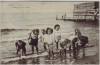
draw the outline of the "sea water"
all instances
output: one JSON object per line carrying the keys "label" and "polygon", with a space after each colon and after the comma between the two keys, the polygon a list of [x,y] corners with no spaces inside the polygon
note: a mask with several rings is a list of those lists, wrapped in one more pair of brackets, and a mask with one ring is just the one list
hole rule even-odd
{"label": "sea water", "polygon": [[[6,13],[6,16],[12,20],[6,21],[6,20],[4,21],[3,19],[2,24],[6,23],[9,24],[8,28],[6,25],[3,25],[3,28],[1,30],[1,44],[0,42],[1,48],[1,57],[2,59],[7,58],[16,57],[16,51],[15,42],[18,40],[22,40],[26,42],[27,43],[26,46],[27,52],[25,53],[30,54],[31,52],[31,48],[28,41],[29,33],[30,33],[32,29],[46,29],[47,27],[54,28],[54,25],[59,24],[61,27],[61,32],[63,33],[67,33],[74,32],[75,30],[75,28],[79,28],[82,33],[82,35],[84,35],[88,37],[89,37],[89,43],[94,44],[98,44],[99,42],[99,27],[97,23],[95,22],[85,22],[87,21],[81,22],[82,21],[78,22],[70,21],[56,20],[56,15],[59,14],[61,15],[63,13],[23,13],[25,14],[21,13]],[[42,44],[39,44],[39,51],[43,51],[44,50]],[[12,28],[10,25],[14,25]]]}

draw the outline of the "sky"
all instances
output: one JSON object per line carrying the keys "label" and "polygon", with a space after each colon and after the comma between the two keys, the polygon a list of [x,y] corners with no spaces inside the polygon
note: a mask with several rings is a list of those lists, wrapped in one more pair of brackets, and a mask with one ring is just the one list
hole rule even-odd
{"label": "sky", "polygon": [[[2,2],[1,7],[2,5],[2,12],[9,12],[7,13],[14,12],[22,12],[24,9],[25,12],[29,11],[27,12],[61,12],[73,10],[73,4],[76,2]],[[20,8],[23,7],[25,8]],[[18,9],[18,7],[19,7],[19,8]]]}
{"label": "sky", "polygon": [[[0,14],[1,12],[1,24],[2,24],[1,28],[17,28],[15,27],[17,26],[13,25],[13,21],[18,19],[18,17],[22,17],[22,15],[17,16],[15,19],[14,19],[12,15],[8,15],[11,13],[11,14],[14,13],[19,13],[17,14],[22,13],[59,13],[63,12],[68,13],[69,12],[68,16],[70,17],[74,14],[72,13],[74,8],[74,4],[78,4],[83,2],[1,2],[1,7],[0,5],[1,10]],[[33,16],[28,17],[30,18]],[[21,20],[20,22],[22,22]],[[17,24],[16,22],[15,24]]]}

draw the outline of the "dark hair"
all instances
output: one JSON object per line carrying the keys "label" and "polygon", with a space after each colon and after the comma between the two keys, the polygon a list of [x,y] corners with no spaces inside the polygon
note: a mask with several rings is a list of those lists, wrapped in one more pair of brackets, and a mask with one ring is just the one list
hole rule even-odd
{"label": "dark hair", "polygon": [[18,40],[18,42],[22,42],[22,40]]}
{"label": "dark hair", "polygon": [[39,29],[35,29],[31,31],[35,34],[35,30],[39,35]]}
{"label": "dark hair", "polygon": [[47,28],[46,30],[46,34],[48,34],[48,30],[51,30],[51,35],[53,33],[53,29],[51,28]]}
{"label": "dark hair", "polygon": [[72,41],[72,43],[73,43],[77,42],[78,38],[74,38]]}
{"label": "dark hair", "polygon": [[35,31],[39,33],[39,29],[35,29],[37,30]]}
{"label": "dark hair", "polygon": [[65,39],[66,44],[67,43],[72,42],[68,39]]}
{"label": "dark hair", "polygon": [[80,31],[77,27],[75,30],[76,33],[76,29],[78,31]]}
{"label": "dark hair", "polygon": [[40,29],[43,31],[45,31],[45,29]]}
{"label": "dark hair", "polygon": [[54,27],[55,30],[56,27],[60,27],[59,23],[58,25],[57,23]]}
{"label": "dark hair", "polygon": [[77,27],[75,30],[75,35],[78,35],[76,34],[81,35],[81,33],[79,29]]}

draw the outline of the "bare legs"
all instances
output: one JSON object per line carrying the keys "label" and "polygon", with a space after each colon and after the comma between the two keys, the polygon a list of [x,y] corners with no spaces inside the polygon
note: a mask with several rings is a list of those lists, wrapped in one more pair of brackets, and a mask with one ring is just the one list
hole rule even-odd
{"label": "bare legs", "polygon": [[34,46],[36,49],[38,55],[38,45],[32,45],[31,49],[32,47],[32,55],[34,52]]}

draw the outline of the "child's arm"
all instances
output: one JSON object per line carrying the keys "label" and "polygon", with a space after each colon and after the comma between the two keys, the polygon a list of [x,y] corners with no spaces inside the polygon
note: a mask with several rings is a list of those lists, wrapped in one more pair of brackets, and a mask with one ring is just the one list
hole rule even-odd
{"label": "child's arm", "polygon": [[18,42],[15,43],[16,49],[18,49]]}
{"label": "child's arm", "polygon": [[40,35],[38,35],[39,42],[42,42],[42,36]]}
{"label": "child's arm", "polygon": [[15,45],[17,48],[18,43],[16,41]]}
{"label": "child's arm", "polygon": [[28,40],[32,38],[31,35],[31,33],[29,33],[29,37]]}

